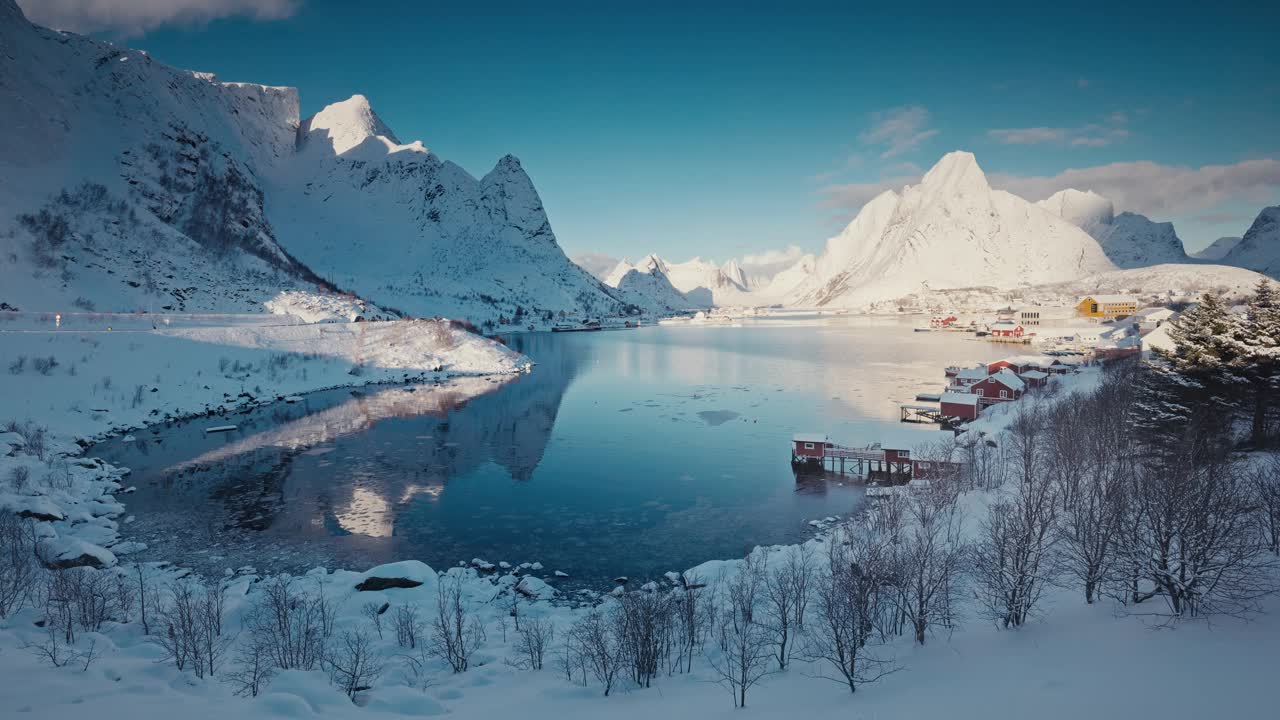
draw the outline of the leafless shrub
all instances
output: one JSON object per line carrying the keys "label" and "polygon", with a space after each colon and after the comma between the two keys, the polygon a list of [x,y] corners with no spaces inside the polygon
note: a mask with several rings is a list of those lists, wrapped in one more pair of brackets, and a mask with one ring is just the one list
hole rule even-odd
{"label": "leafless shrub", "polygon": [[252,608],[246,616],[245,623],[254,642],[258,643],[266,650],[274,667],[283,670],[296,669],[309,670],[317,668],[323,659],[326,644],[333,631],[333,610],[324,598],[323,587],[318,587],[313,591],[299,589],[297,581],[281,575],[264,582]]}
{"label": "leafless shrub", "polygon": [[468,608],[463,598],[461,582],[456,579],[442,579],[438,589],[436,613],[432,623],[431,646],[435,655],[445,660],[456,674],[466,671],[473,654],[485,640],[483,625]]}
{"label": "leafless shrub", "polygon": [[1248,475],[1238,462],[1228,457],[1195,458],[1190,448],[1185,456],[1154,464],[1144,463],[1136,469],[1126,507],[1130,511],[1124,522],[1135,529],[1125,536],[1121,549],[1122,564],[1136,569],[1138,580],[1130,596],[1135,605],[1157,596],[1165,601],[1167,615],[1173,618],[1218,615],[1246,615],[1256,611],[1258,599],[1277,590],[1272,572],[1276,560],[1257,528],[1258,504]]}
{"label": "leafless shrub", "polygon": [[734,576],[727,581],[723,581],[725,605],[722,609],[715,633],[715,652],[709,653],[708,658],[718,682],[730,692],[735,707],[745,707],[748,690],[769,674],[773,654],[768,630],[756,619],[757,607],[765,581],[763,557],[753,554],[743,560]]}
{"label": "leafless shrub", "polygon": [[420,635],[422,631],[422,626],[419,616],[419,610],[418,605],[411,604],[397,606],[393,618],[397,643],[404,648],[415,649],[418,645]]}
{"label": "leafless shrub", "polygon": [[704,650],[706,641],[714,627],[716,614],[714,589],[705,585],[700,578],[694,577],[682,576],[682,587],[673,591],[672,601],[674,612],[676,643],[676,667],[684,672],[691,672],[694,655]]}
{"label": "leafless shrub", "polygon": [[521,661],[528,669],[537,670],[543,669],[546,650],[554,640],[555,633],[553,624],[550,620],[543,618],[532,618],[525,621],[524,625],[518,632],[516,648],[521,657]]}
{"label": "leafless shrub", "polygon": [[265,687],[276,672],[272,659],[270,649],[257,638],[251,636],[247,642],[240,644],[232,661],[231,669],[223,674],[223,680],[231,685],[235,694],[244,697],[256,697]]}
{"label": "leafless shrub", "polygon": [[1055,531],[1057,508],[1053,484],[1045,479],[1020,480],[1009,496],[992,504],[973,551],[973,560],[978,600],[991,618],[1004,628],[1018,627],[1024,624],[1035,610],[1044,590],[1054,579],[1057,571],[1052,554],[1057,538]]}
{"label": "leafless shrub", "polygon": [[1251,478],[1259,509],[1259,526],[1269,550],[1274,554],[1280,555],[1280,457],[1272,455],[1258,467],[1254,468],[1251,474]]}
{"label": "leafless shrub", "polygon": [[59,364],[55,357],[51,356],[34,358],[32,362],[32,366],[40,375],[48,376]]}
{"label": "leafless shrub", "polygon": [[136,408],[143,404],[145,389],[144,385],[139,384],[135,386],[132,398],[132,403],[131,407]]}
{"label": "leafless shrub", "polygon": [[620,649],[630,670],[632,680],[640,687],[650,687],[653,679],[659,672],[672,648],[673,618],[673,606],[669,595],[656,592],[636,591],[622,594],[612,608],[611,618]]}
{"label": "leafless shrub", "polygon": [[332,683],[353,699],[358,692],[370,689],[384,671],[384,663],[376,651],[368,635],[360,630],[344,630],[336,639],[328,654],[327,667]]}
{"label": "leafless shrub", "polygon": [[898,611],[897,617],[911,626],[916,643],[924,644],[928,633],[935,625],[952,628],[967,548],[961,537],[961,525],[956,502],[957,497],[946,485],[935,481],[928,490],[911,496],[905,503],[907,521],[892,548],[893,601]]}
{"label": "leafless shrub", "polygon": [[10,613],[22,608],[36,591],[40,576],[40,566],[36,553],[37,546],[34,522],[7,511],[0,511],[0,618],[7,617]]}
{"label": "leafless shrub", "polygon": [[361,614],[365,616],[370,622],[377,632],[379,639],[383,639],[382,624],[382,616],[388,608],[387,603],[380,603],[371,601],[364,604],[361,609]]}
{"label": "leafless shrub", "polygon": [[807,597],[812,574],[812,566],[807,550],[801,546],[793,546],[787,550],[784,560],[766,571],[763,583],[764,624],[769,632],[779,670],[785,670],[794,650],[796,635],[802,626],[797,620],[803,617],[802,602],[807,604]]}
{"label": "leafless shrub", "polygon": [[22,647],[41,660],[56,668],[78,665],[82,671],[87,671],[91,665],[99,656],[96,639],[90,638],[82,649],[67,641],[63,632],[52,624],[48,624],[44,629],[44,635],[37,641],[24,641]]}
{"label": "leafless shrub", "polygon": [[20,355],[11,362],[8,367],[9,374],[19,375],[25,372],[27,356],[23,355]]}
{"label": "leafless shrub", "polygon": [[153,586],[146,574],[144,566],[139,562],[135,562],[133,568],[133,576],[132,581],[139,610],[139,618],[145,635],[150,635],[151,630],[150,619],[155,603]]}
{"label": "leafless shrub", "polygon": [[[806,657],[816,664],[817,676],[842,682],[854,693],[860,685],[873,682],[898,669],[893,660],[873,650],[884,638],[885,615],[890,609],[889,599],[892,564],[889,540],[869,523],[847,523],[828,540],[826,566],[817,576],[814,592],[815,614],[807,629]],[[825,668],[831,669],[835,674],[826,674]]]}
{"label": "leafless shrub", "polygon": [[443,350],[447,350],[453,348],[454,344],[453,334],[449,323],[440,319],[420,321],[423,323],[427,336],[435,347]]}
{"label": "leafless shrub", "polygon": [[624,662],[619,643],[603,610],[599,608],[595,608],[579,619],[571,629],[564,652],[575,660],[565,662],[565,667],[570,669],[575,665],[590,671],[594,677],[603,687],[603,694],[607,697],[614,686]]}
{"label": "leafless shrub", "polygon": [[197,677],[213,676],[234,639],[222,633],[225,594],[217,585],[207,586],[200,582],[188,579],[171,584],[169,602],[158,609],[159,632],[150,639],[165,652],[165,659],[171,661],[180,671],[190,667]]}

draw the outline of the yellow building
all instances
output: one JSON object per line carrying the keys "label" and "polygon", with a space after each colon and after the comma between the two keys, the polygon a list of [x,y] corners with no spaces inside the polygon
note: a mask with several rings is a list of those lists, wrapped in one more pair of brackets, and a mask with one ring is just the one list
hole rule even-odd
{"label": "yellow building", "polygon": [[1110,320],[1124,317],[1134,314],[1137,310],[1138,304],[1136,299],[1128,296],[1114,295],[1096,295],[1081,298],[1075,307],[1078,313],[1084,317],[1096,319]]}

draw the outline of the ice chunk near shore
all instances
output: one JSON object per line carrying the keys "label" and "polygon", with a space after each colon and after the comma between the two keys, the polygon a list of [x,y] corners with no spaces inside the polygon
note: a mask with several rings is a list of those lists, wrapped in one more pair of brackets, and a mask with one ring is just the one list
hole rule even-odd
{"label": "ice chunk near shore", "polygon": [[524,576],[515,587],[516,592],[532,599],[549,599],[555,596],[556,592],[549,584],[537,578],[530,576]]}

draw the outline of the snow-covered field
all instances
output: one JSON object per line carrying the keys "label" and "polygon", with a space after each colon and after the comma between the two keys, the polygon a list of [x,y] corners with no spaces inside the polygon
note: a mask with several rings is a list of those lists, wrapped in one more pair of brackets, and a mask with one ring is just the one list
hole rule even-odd
{"label": "snow-covered field", "polygon": [[[1280,624],[1271,613],[1246,621],[1228,618],[1170,626],[1126,614],[1106,602],[1087,607],[1074,585],[1051,589],[1037,618],[1019,630],[999,630],[981,616],[974,602],[962,600],[956,630],[932,634],[923,647],[902,636],[884,649],[901,669],[851,695],[820,662],[796,658],[785,672],[770,673],[751,691],[746,712],[735,709],[708,662],[698,657],[690,674],[661,675],[645,690],[622,680],[608,698],[595,681],[568,680],[556,665],[557,642],[551,642],[543,670],[524,668],[511,608],[516,604],[522,622],[546,621],[560,639],[594,604],[557,596],[547,584],[514,568],[489,573],[463,566],[441,573],[413,560],[364,571],[317,569],[293,581],[295,588],[318,594],[334,609],[335,636],[360,627],[384,670],[371,688],[357,693],[354,705],[320,669],[282,671],[254,698],[235,697],[228,679],[234,665],[231,651],[214,677],[197,678],[190,668],[181,673],[143,633],[135,610],[129,623],[107,622],[96,632],[81,632],[76,646],[97,656],[88,666],[49,667],[33,651],[49,637],[36,623],[44,612],[29,608],[0,621],[0,706],[6,715],[58,718],[97,716],[221,718],[232,712],[245,718],[449,714],[456,717],[617,718],[848,715],[876,718],[1104,717],[1198,718],[1217,715],[1226,704],[1244,717],[1266,717],[1271,705],[1270,685]],[[28,333],[21,343],[4,342],[34,356],[39,348],[96,350],[78,364],[108,368],[131,381],[161,373],[156,386],[203,389],[210,402],[248,382],[282,393],[342,382],[356,351],[303,359],[272,376],[268,358],[283,348],[315,347],[322,325],[276,329],[106,333],[95,347],[89,334]],[[41,523],[41,537],[87,538],[55,547],[69,557],[93,539],[108,540],[128,507],[111,496],[128,483],[118,470],[90,461],[56,461],[46,466],[23,451],[14,435],[0,435],[0,483],[10,483],[15,465],[29,466],[28,509],[64,519]],[[62,365],[49,374],[6,375],[5,397],[26,396],[29,417],[53,426],[48,456],[76,449],[66,439],[147,420],[148,406],[132,408],[132,399],[93,380],[102,403],[118,414],[66,411],[70,396],[51,389],[56,382],[82,383]],[[392,620],[401,608],[418,607],[424,623],[432,622],[441,584],[457,587],[484,634],[466,672],[454,673],[441,661],[398,644]],[[226,570],[224,627],[227,637],[247,640],[250,610],[272,580],[247,567]],[[475,341],[454,364],[478,370],[490,362],[512,370],[521,364],[514,354]],[[682,574],[723,589],[741,566],[741,560],[711,560]],[[971,536],[994,493],[976,490],[961,498],[963,532]],[[178,565],[144,565],[149,583],[162,594],[186,573]],[[973,429],[994,437],[1012,420],[1014,405],[990,411]],[[405,356],[391,355],[386,366],[347,382],[397,378]],[[154,409],[175,414],[195,408],[155,392]],[[418,586],[358,590],[370,578],[400,579]],[[223,353],[242,364],[243,377],[216,371]],[[1078,388],[1091,388],[1098,375],[1090,370],[1067,381]],[[784,548],[755,549],[769,563],[781,562]],[[820,556],[831,534],[799,547]],[[108,550],[101,559],[121,562],[120,571],[133,572],[123,551],[117,559]],[[380,638],[367,612],[382,606]],[[417,365],[420,372],[441,361],[442,352]],[[1264,609],[1280,610],[1274,597]]]}

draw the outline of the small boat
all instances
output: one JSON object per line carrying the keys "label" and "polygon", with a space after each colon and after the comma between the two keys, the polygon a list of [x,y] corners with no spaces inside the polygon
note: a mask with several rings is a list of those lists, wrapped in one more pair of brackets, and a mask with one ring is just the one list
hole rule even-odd
{"label": "small boat", "polygon": [[586,321],[580,325],[556,325],[551,328],[552,332],[584,332],[599,331],[604,329],[602,325],[599,321]]}
{"label": "small boat", "polygon": [[932,332],[934,328],[921,326],[914,328],[914,332]]}
{"label": "small boat", "polygon": [[238,425],[223,425],[221,426],[217,426],[206,428],[205,433],[217,433],[234,431],[238,429]]}

